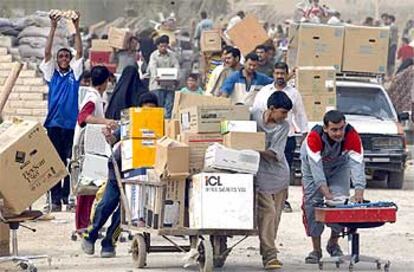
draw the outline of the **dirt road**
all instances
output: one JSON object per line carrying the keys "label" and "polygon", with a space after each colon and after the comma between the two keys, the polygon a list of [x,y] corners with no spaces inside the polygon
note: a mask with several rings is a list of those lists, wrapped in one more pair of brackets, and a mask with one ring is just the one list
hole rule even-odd
{"label": "dirt road", "polygon": [[[134,269],[131,257],[128,253],[130,242],[120,243],[117,249],[118,256],[113,259],[101,259],[99,256],[100,246],[98,242],[95,256],[85,256],[80,249],[80,241],[74,242],[69,239],[74,226],[74,213],[55,213],[56,220],[47,222],[35,222],[28,225],[37,229],[35,234],[24,228],[19,231],[20,254],[48,254],[52,256],[52,265],[49,267],[46,261],[36,261],[39,271],[57,271],[78,272],[82,271],[111,272],[139,271]],[[380,228],[369,230],[361,230],[361,252],[367,255],[372,255],[391,260],[392,264],[391,271],[414,271],[414,233],[413,229],[414,209],[414,190],[394,190],[368,189],[365,196],[371,200],[388,200],[395,201],[399,207],[397,224],[388,224]],[[301,187],[290,187],[290,199],[294,208],[294,212],[289,214],[283,214],[280,228],[278,241],[280,253],[280,260],[285,264],[282,271],[318,271],[317,266],[304,264],[304,258],[310,250],[310,242],[305,235],[300,210]],[[230,255],[224,268],[216,271],[262,271],[257,237],[251,237],[238,246]],[[159,272],[164,271],[197,271],[197,268],[185,269],[181,266],[183,254],[155,254],[149,255],[147,271]],[[356,271],[375,271],[375,267],[371,265],[356,265]],[[347,267],[342,267],[338,270],[333,266],[327,266],[326,271],[348,271]],[[0,266],[0,271],[17,271],[9,266]],[[348,249],[346,240],[342,239],[341,244],[344,250]],[[185,245],[187,241],[181,238],[175,239]],[[155,239],[155,243],[164,243],[159,239]],[[43,202],[39,201],[35,206],[40,206]],[[325,231],[325,241],[329,231]]]}

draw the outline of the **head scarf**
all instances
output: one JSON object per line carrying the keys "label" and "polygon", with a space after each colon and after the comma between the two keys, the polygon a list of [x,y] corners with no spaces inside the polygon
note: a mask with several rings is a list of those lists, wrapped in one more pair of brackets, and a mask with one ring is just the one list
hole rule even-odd
{"label": "head scarf", "polygon": [[148,91],[140,79],[138,71],[136,67],[132,66],[128,66],[124,69],[120,78],[115,87],[111,98],[105,113],[105,118],[117,120],[120,120],[120,115],[122,110],[127,108],[134,107],[138,107],[138,99],[140,95]]}

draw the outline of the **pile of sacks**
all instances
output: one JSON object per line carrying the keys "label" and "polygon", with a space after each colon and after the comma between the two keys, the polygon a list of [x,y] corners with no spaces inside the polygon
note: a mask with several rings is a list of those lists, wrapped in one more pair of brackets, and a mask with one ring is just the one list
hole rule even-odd
{"label": "pile of sacks", "polygon": [[[33,14],[19,19],[12,19],[0,18],[0,34],[13,37],[13,46],[17,46],[21,60],[28,61],[36,63],[40,63],[44,56],[44,50],[50,29],[50,25],[49,12],[41,11],[37,11]],[[53,45],[53,53],[55,53],[59,48],[68,46],[68,41],[69,33],[67,29],[67,20],[60,20],[58,24],[58,28],[55,34]]]}

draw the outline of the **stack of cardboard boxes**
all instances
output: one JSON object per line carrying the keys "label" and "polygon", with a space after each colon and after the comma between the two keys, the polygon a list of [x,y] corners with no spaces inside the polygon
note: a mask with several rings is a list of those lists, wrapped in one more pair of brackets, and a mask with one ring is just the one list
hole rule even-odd
{"label": "stack of cardboard boxes", "polygon": [[304,96],[303,99],[308,116],[310,121],[320,121],[326,111],[336,106],[335,81],[335,74],[341,73],[352,74],[384,74],[386,71],[389,35],[389,27],[367,27],[347,25],[343,26],[337,26],[314,24],[305,23],[307,24],[292,24],[289,33],[289,47],[287,60],[290,67],[298,67],[296,82],[299,92]]}

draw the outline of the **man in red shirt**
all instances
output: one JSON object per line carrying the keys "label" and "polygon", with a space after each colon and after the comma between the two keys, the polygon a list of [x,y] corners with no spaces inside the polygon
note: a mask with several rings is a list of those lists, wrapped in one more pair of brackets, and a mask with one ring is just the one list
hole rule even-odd
{"label": "man in red shirt", "polygon": [[397,59],[402,61],[401,62],[400,66],[398,69],[396,73],[398,74],[410,66],[413,65],[414,52],[414,48],[409,45],[409,39],[403,36],[402,40],[402,44],[398,51],[397,55]]}

